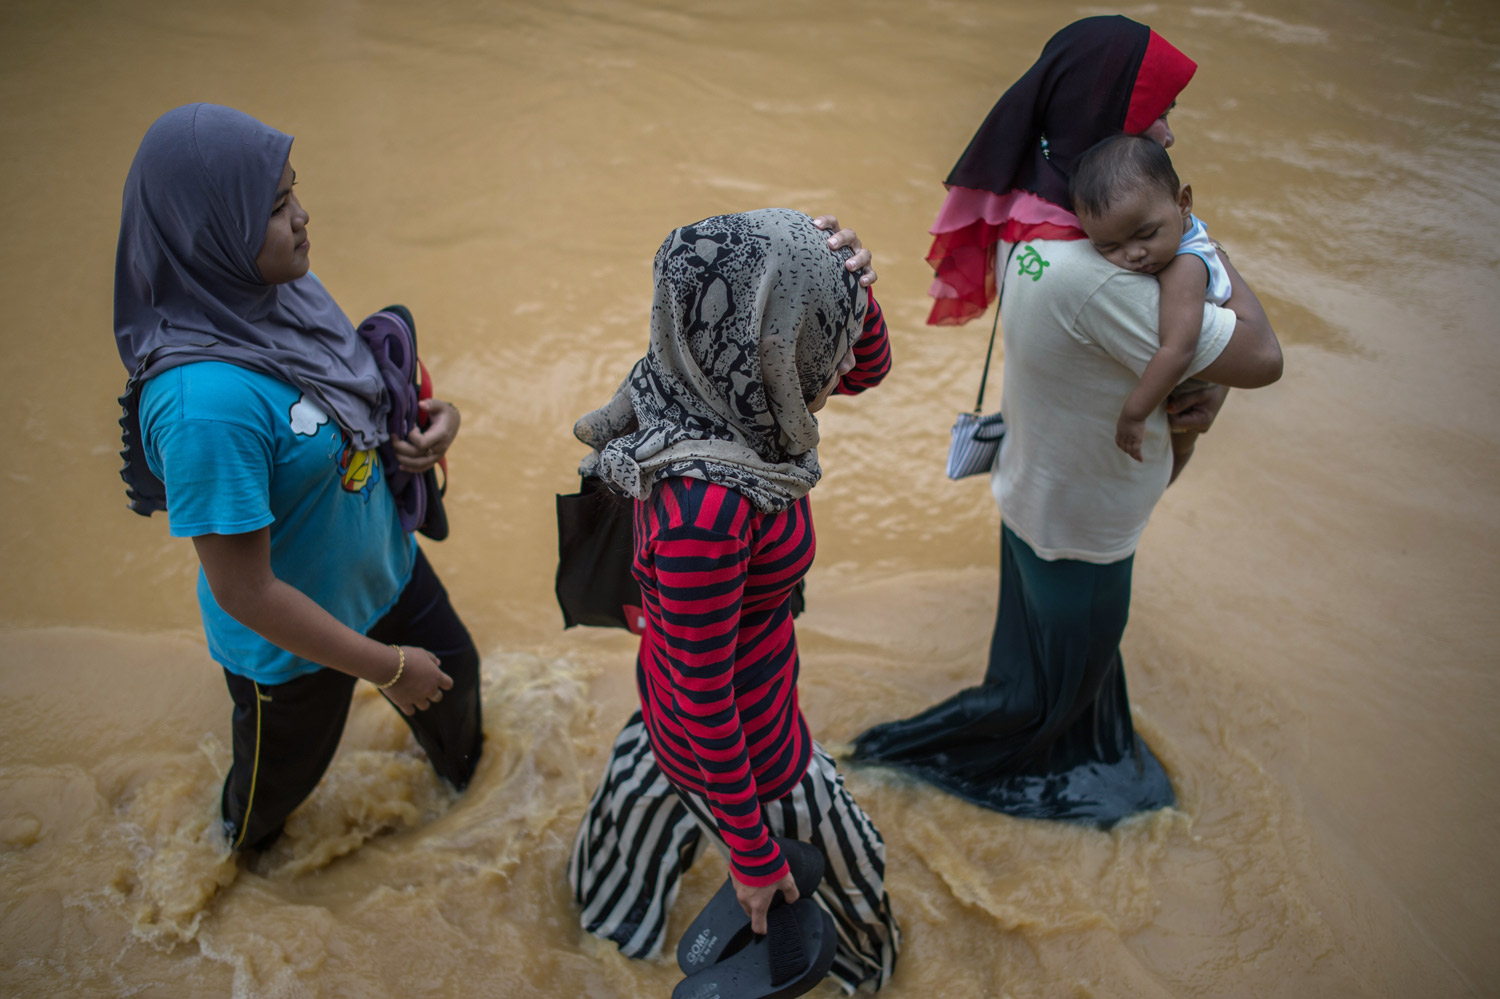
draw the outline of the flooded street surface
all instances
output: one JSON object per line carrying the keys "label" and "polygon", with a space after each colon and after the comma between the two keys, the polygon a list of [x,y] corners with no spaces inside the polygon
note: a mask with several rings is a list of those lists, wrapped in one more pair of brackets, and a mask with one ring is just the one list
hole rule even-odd
{"label": "flooded street surface", "polygon": [[[907,714],[980,679],[995,607],[999,521],[984,482],[943,478],[948,425],[976,389],[988,328],[925,328],[928,236],[946,173],[993,102],[1063,23],[1105,8],[968,2],[694,4],[678,2],[124,4],[16,0],[3,8],[0,270],[12,418],[0,560],[0,993],[19,996],[664,997],[680,977],[671,961],[631,962],[579,930],[563,873],[571,838],[615,732],[635,703],[630,635],[562,630],[552,591],[556,546],[553,494],[576,488],[573,419],[605,400],[646,343],[652,253],[670,228],[709,215],[772,205],[837,214],[874,249],[897,365],[878,392],[829,405],[815,505],[821,543],[800,631],[804,706],[814,733],[835,752],[870,723]],[[1493,840],[1500,808],[1500,556],[1500,13],[1489,0],[1279,0],[1221,7],[1168,2],[1128,8],[1201,65],[1174,113],[1174,159],[1203,217],[1260,294],[1286,348],[1286,377],[1272,389],[1235,394],[1142,539],[1124,651],[1138,726],[1173,778],[1179,807],[1104,832],[993,815],[884,770],[845,766],[849,786],[887,838],[890,892],[906,937],[889,997],[1434,997],[1500,995],[1500,853]],[[454,798],[430,771],[395,713],[364,684],[332,771],[255,868],[237,868],[216,837],[219,784],[229,762],[229,700],[198,623],[192,546],[124,508],[115,400],[126,379],[109,336],[121,186],[142,133],[163,110],[197,99],[236,106],[289,133],[318,275],[355,318],[397,299],[412,306],[438,390],[464,411],[448,502],[453,538],[424,545],[484,653],[486,752],[470,790]],[[718,856],[704,855],[678,898],[668,946],[726,874]]]}

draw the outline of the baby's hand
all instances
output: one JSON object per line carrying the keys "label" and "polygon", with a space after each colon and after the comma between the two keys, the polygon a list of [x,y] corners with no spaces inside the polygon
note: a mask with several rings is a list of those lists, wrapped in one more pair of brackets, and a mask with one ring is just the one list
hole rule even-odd
{"label": "baby's hand", "polygon": [[1131,420],[1122,415],[1117,422],[1116,435],[1115,441],[1118,447],[1139,463],[1142,459],[1142,447],[1145,429],[1145,420]]}

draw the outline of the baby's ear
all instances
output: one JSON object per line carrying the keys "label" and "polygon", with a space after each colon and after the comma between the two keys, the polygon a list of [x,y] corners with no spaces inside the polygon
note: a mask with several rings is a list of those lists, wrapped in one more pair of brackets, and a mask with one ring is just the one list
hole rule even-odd
{"label": "baby's ear", "polygon": [[1192,211],[1193,203],[1191,186],[1188,184],[1183,184],[1180,190],[1178,198],[1178,204],[1182,218],[1186,220]]}

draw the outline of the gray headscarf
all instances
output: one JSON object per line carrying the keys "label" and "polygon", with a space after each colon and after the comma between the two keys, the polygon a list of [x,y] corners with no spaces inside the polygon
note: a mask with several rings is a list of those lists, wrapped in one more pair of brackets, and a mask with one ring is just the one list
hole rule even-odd
{"label": "gray headscarf", "polygon": [[119,354],[131,376],[121,401],[125,466],[122,470],[132,508],[145,516],[166,506],[165,489],[145,465],[137,408],[142,382],[170,368],[201,360],[223,361],[267,374],[309,394],[337,421],[359,449],[371,448],[384,439],[388,401],[375,359],[329,294],[312,274],[282,285],[266,285],[255,266],[293,139],[241,112],[212,104],[192,104],[165,113],[147,130],[126,179],[116,263],[114,326]]}
{"label": "gray headscarf", "polygon": [[807,493],[819,479],[817,420],[806,406],[835,372],[839,361],[859,335],[869,296],[843,265],[853,251],[833,251],[807,215],[784,209],[766,209],[742,214],[713,217],[673,231],[656,252],[649,349],[607,404],[579,419],[573,433],[594,450],[579,469],[586,475],[597,475],[617,491],[640,500],[649,497],[655,482],[670,476],[697,477],[741,491],[762,513],[783,510]]}

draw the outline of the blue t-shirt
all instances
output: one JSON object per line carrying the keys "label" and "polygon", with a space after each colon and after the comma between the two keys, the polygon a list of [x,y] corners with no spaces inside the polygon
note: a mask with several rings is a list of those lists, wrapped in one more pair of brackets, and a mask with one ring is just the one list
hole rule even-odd
{"label": "blue t-shirt", "polygon": [[[140,418],[147,465],[166,485],[170,534],[179,537],[250,532],[270,526],[270,563],[275,576],[306,594],[341,622],[363,634],[394,604],[410,577],[415,557],[415,539],[403,531],[376,451],[356,451],[335,422],[308,396],[275,378],[224,362],[195,362],[166,371],[148,380],[141,391]],[[227,670],[263,684],[280,683],[321,668],[265,640],[221,610],[200,568],[197,591],[210,653]]]}

